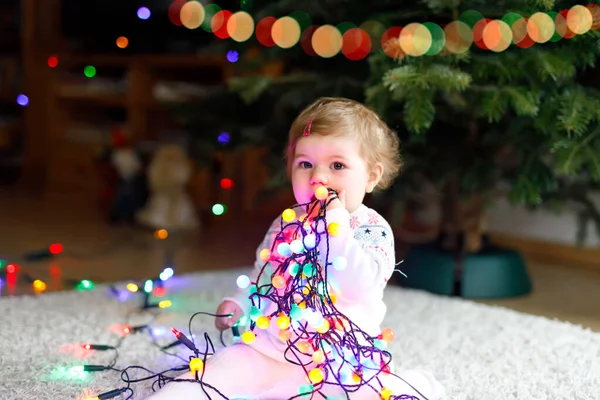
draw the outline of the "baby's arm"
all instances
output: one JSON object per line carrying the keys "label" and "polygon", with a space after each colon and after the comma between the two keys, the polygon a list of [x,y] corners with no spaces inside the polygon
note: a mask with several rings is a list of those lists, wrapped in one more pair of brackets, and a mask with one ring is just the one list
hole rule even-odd
{"label": "baby's arm", "polygon": [[[324,260],[328,250],[328,257],[327,278],[339,297],[359,301],[372,290],[378,290],[385,286],[394,271],[395,259],[394,238],[390,226],[383,218],[376,214],[366,222],[354,229],[350,225],[350,213],[345,209],[339,208],[328,211],[326,216],[328,225],[334,222],[339,224],[340,229],[338,235],[329,237],[329,246],[327,246],[326,235],[321,236],[321,242],[319,246],[320,259]],[[331,264],[336,257],[344,257],[346,261],[346,267],[342,270],[335,269]],[[322,223],[317,231],[323,231]]]}

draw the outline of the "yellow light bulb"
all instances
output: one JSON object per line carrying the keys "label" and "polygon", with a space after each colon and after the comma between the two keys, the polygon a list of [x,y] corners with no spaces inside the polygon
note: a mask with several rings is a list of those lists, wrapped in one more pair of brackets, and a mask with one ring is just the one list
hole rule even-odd
{"label": "yellow light bulb", "polygon": [[281,329],[283,330],[287,329],[290,325],[290,318],[286,315],[280,315],[277,319],[277,326]]}
{"label": "yellow light bulb", "polygon": [[139,288],[137,287],[139,286],[134,283],[131,283],[127,284],[127,290],[129,290],[131,292],[137,292]]}
{"label": "yellow light bulb", "polygon": [[330,235],[332,236],[336,236],[339,234],[341,229],[340,225],[336,222],[331,222],[327,227],[327,229]]}
{"label": "yellow light bulb", "polygon": [[190,371],[194,372],[198,372],[202,371],[204,363],[203,362],[200,358],[192,358],[189,363]]}
{"label": "yellow light bulb", "polygon": [[316,385],[322,382],[324,378],[324,371],[320,368],[315,368],[310,371],[309,372],[309,379],[311,383]]}
{"label": "yellow light bulb", "polygon": [[47,287],[46,283],[40,280],[35,280],[33,283],[33,285],[34,291],[39,292],[37,293],[45,291]]}
{"label": "yellow light bulb", "polygon": [[163,300],[158,303],[159,308],[167,308],[171,306],[172,304],[173,303],[169,300]]}
{"label": "yellow light bulb", "polygon": [[324,186],[319,186],[315,191],[315,197],[319,200],[324,200],[328,197],[329,193],[327,188]]}
{"label": "yellow light bulb", "polygon": [[333,293],[329,293],[330,302],[333,304],[335,304],[337,301],[337,296]]}
{"label": "yellow light bulb", "polygon": [[381,390],[381,396],[383,400],[389,400],[389,399],[392,394],[391,390],[388,389],[384,387]]}
{"label": "yellow light bulb", "polygon": [[243,342],[246,344],[251,344],[255,341],[256,337],[256,335],[251,331],[247,331],[243,333],[241,337]]}
{"label": "yellow light bulb", "polygon": [[270,320],[269,318],[265,316],[262,316],[258,318],[256,322],[258,328],[260,329],[267,330],[270,324]]}
{"label": "yellow light bulb", "polygon": [[271,255],[271,252],[267,249],[263,249],[259,254],[260,259],[265,262],[269,260]]}
{"label": "yellow light bulb", "polygon": [[322,364],[325,360],[325,356],[322,350],[318,350],[314,352],[312,356],[312,360],[317,364]]}
{"label": "yellow light bulb", "polygon": [[325,334],[330,328],[330,324],[328,320],[326,319],[324,319],[322,324],[317,328],[317,332],[323,334]]}
{"label": "yellow light bulb", "polygon": [[292,209],[287,209],[283,211],[282,216],[283,220],[286,222],[293,222],[296,216],[296,212]]}

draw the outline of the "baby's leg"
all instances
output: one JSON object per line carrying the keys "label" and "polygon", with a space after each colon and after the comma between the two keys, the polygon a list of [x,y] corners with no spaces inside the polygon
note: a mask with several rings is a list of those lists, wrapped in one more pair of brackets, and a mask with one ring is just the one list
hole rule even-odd
{"label": "baby's leg", "polygon": [[[441,385],[429,372],[421,370],[411,370],[396,374],[400,377],[392,375],[380,376],[381,385],[379,385],[375,380],[370,381],[372,387],[366,385],[355,391],[349,393],[350,400],[381,400],[381,386],[390,390],[392,395],[399,397],[403,395],[408,395],[413,396],[420,400],[441,400],[445,395],[445,391]],[[341,386],[329,385],[323,389],[328,398],[337,399],[347,399]]]}
{"label": "baby's leg", "polygon": [[[291,364],[279,362],[270,358],[242,343],[217,350],[215,354],[207,360],[203,381],[221,392],[223,396],[230,399],[247,398],[257,399],[261,398],[282,399],[288,399],[298,394],[299,383],[289,385],[290,381],[298,382],[303,375],[303,370]],[[169,383],[148,399],[151,400],[198,400],[209,399],[198,382],[180,382],[174,381]],[[203,386],[211,399],[218,400],[223,399],[223,397],[207,386]],[[193,373],[188,372],[177,379],[194,379]]]}

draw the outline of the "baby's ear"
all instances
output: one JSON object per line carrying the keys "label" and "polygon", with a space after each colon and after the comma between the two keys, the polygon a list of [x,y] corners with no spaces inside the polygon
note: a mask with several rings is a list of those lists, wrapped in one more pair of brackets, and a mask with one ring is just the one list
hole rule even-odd
{"label": "baby's ear", "polygon": [[383,166],[381,163],[375,163],[371,168],[369,172],[369,180],[367,186],[367,193],[371,193],[377,185],[381,179],[384,171]]}

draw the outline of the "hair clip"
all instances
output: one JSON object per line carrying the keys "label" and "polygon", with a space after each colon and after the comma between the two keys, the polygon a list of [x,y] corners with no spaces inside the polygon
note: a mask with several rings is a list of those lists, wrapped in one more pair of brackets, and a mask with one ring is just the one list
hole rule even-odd
{"label": "hair clip", "polygon": [[312,124],[312,118],[305,127],[303,132],[303,136],[306,137],[310,136]]}

